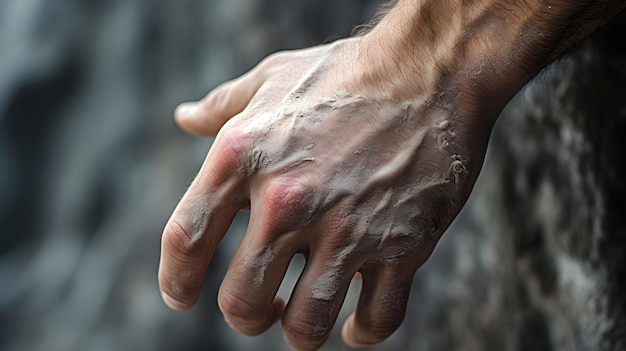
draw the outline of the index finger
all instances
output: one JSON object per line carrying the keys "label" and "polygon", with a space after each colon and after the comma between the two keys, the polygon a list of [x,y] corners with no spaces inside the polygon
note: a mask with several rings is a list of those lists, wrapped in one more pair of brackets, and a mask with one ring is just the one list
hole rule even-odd
{"label": "index finger", "polygon": [[196,303],[201,291],[205,273],[217,246],[223,237],[238,210],[246,205],[248,201],[240,186],[242,178],[237,170],[239,157],[236,140],[231,140],[232,136],[216,138],[214,146],[209,153],[199,173],[177,206],[165,227],[162,238],[162,248],[158,275],[159,283],[164,302],[171,308],[177,310],[186,310]]}

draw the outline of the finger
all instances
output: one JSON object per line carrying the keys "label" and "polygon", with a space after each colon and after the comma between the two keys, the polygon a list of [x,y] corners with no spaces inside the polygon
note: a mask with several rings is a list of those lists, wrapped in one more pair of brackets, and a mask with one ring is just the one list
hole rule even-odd
{"label": "finger", "polygon": [[269,244],[256,250],[243,241],[224,279],[218,295],[218,304],[226,321],[232,329],[244,335],[253,336],[260,334],[265,331],[281,318],[285,305],[284,299],[276,295],[291,259],[294,254],[293,250],[289,245]]}
{"label": "finger", "polygon": [[[309,249],[306,266],[295,287],[282,319],[283,332],[286,343],[294,350],[315,350],[324,343],[335,323],[350,284],[358,269],[367,258],[372,247],[367,239],[359,238],[353,234],[362,232],[360,223],[362,218],[354,212],[354,204],[350,201],[340,201],[320,219],[309,226],[305,236],[309,242]],[[296,208],[302,206],[290,206]]]}
{"label": "finger", "polygon": [[295,350],[316,350],[325,342],[336,320],[346,295],[351,280],[356,271],[357,264],[343,260],[337,255],[333,257],[311,251],[311,256],[295,288],[282,319],[284,338],[289,347]]}
{"label": "finger", "polygon": [[281,318],[284,307],[284,301],[276,295],[292,258],[296,253],[305,249],[303,235],[291,223],[295,221],[293,208],[285,206],[285,202],[294,201],[307,186],[295,186],[296,182],[290,182],[283,180],[271,180],[260,186],[252,188],[250,221],[245,235],[232,260],[219,292],[218,303],[228,324],[236,331],[245,335],[256,335],[263,332]]}
{"label": "finger", "polygon": [[391,266],[383,266],[379,265],[361,269],[363,283],[356,311],[346,321],[342,329],[342,337],[347,345],[351,347],[368,347],[379,343],[387,339],[401,324],[404,318],[413,276],[414,269],[396,263]]}
{"label": "finger", "polygon": [[[165,228],[162,238],[162,249],[158,275],[160,287],[164,301],[168,306],[176,310],[185,310],[194,305],[200,294],[205,272],[219,242],[224,235],[237,211],[247,202],[247,198],[241,193],[238,185],[239,179],[231,176],[237,167],[236,148],[232,148],[233,142],[221,142],[223,138],[218,137],[198,175],[174,211]],[[227,140],[233,139],[227,136]]]}
{"label": "finger", "polygon": [[253,71],[234,80],[224,83],[213,90],[204,98],[198,102],[190,102],[184,103],[178,106],[175,111],[175,119],[177,123],[181,128],[189,133],[200,136],[211,136],[216,135],[219,130],[229,119],[243,111],[261,86],[264,80],[259,73],[257,74]]}
{"label": "finger", "polygon": [[379,249],[372,260],[362,265],[359,270],[361,274],[362,284],[361,291],[355,312],[345,322],[342,329],[342,338],[347,345],[354,348],[371,346],[386,340],[403,322],[414,274],[429,257],[436,243],[436,239],[429,239],[423,240],[416,246],[415,238],[408,236],[388,240],[385,246]]}

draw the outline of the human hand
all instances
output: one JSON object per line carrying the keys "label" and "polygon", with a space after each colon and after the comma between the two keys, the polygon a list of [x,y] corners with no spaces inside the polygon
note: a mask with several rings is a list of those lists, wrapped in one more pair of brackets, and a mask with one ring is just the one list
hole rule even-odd
{"label": "human hand", "polygon": [[[218,135],[201,170],[174,212],[164,233],[160,283],[168,304],[175,309],[185,310],[196,302],[211,257],[237,211],[249,207],[251,212],[249,226],[221,286],[218,302],[228,323],[236,330],[247,335],[260,334],[281,318],[287,343],[295,349],[315,349],[323,343],[334,323],[352,277],[358,270],[363,276],[362,292],[355,314],[346,321],[343,336],[348,345],[370,345],[386,339],[402,322],[414,273],[426,260],[438,239],[460,209],[468,195],[480,166],[488,133],[476,134],[448,99],[452,96],[442,91],[422,91],[401,102],[380,88],[358,83],[365,74],[352,54],[364,49],[365,38],[353,38],[322,47],[273,55],[248,74],[218,88],[199,103],[182,105],[177,112],[177,121],[182,128],[196,134]],[[291,259],[298,252],[306,254],[307,263],[287,306],[276,294]]]}

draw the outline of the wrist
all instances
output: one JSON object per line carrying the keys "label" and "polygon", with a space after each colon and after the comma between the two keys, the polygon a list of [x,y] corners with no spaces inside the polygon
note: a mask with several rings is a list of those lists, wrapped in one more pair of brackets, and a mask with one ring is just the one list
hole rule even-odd
{"label": "wrist", "polygon": [[510,0],[476,0],[470,5],[463,1],[449,0],[400,0],[371,32],[366,35],[367,49],[359,58],[367,60],[367,65],[374,67],[367,83],[374,84],[377,80],[394,82],[391,95],[400,100],[410,99],[421,92],[427,91],[440,93],[454,90],[476,103],[480,111],[492,110],[494,116],[522,86],[545,66],[563,54],[590,33],[624,8],[626,2],[608,1],[584,1],[552,0],[549,5],[545,0],[514,1]]}
{"label": "wrist", "polygon": [[[378,58],[371,59],[387,62],[384,70],[398,76],[409,72],[419,73],[420,80],[430,86],[427,90],[433,91],[450,89],[441,81],[443,77],[456,85],[465,85],[491,99],[496,98],[506,92],[511,95],[530,78],[517,62],[515,38],[519,34],[521,25],[532,15],[530,10],[508,10],[516,13],[512,20],[499,5],[494,5],[497,1],[487,0],[477,1],[475,8],[469,9],[459,1],[421,0],[400,0],[371,32],[367,34],[368,42],[377,49],[369,51],[379,54]],[[411,86],[406,86],[399,90],[406,95],[412,95]],[[405,79],[409,84],[411,79]]]}
{"label": "wrist", "polygon": [[483,1],[472,10],[467,10],[460,1],[438,1],[400,0],[371,32],[365,36],[367,51],[368,66],[378,66],[375,72],[383,72],[378,80],[387,81],[394,76],[394,97],[399,100],[415,99],[421,92],[429,92],[440,97],[450,96],[445,100],[464,116],[478,115],[492,123],[511,96],[530,78],[514,61],[512,43],[517,32],[516,23],[498,13],[499,9],[489,1]]}

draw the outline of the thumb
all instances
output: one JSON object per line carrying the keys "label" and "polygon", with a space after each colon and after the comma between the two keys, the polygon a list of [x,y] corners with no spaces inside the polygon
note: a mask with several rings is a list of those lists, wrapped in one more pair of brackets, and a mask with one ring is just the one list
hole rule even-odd
{"label": "thumb", "polygon": [[239,78],[222,84],[213,90],[204,98],[197,102],[188,102],[180,104],[176,109],[174,114],[176,122],[180,128],[191,134],[201,136],[214,136],[229,119],[243,111],[261,86],[263,82],[258,75],[251,74],[247,74]]}

